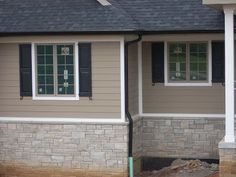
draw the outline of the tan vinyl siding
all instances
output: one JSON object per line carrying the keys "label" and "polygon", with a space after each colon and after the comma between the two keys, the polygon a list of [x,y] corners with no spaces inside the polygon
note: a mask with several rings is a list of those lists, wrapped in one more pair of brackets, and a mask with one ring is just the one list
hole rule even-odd
{"label": "tan vinyl siding", "polygon": [[1,83],[0,92],[0,117],[8,116],[27,117],[61,117],[68,118],[66,117],[77,118],[120,118],[120,46],[119,42],[92,42],[92,87],[93,95],[92,100],[81,97],[79,101],[33,101],[31,97],[26,97],[22,100],[20,100],[19,85],[19,53],[18,44],[0,44],[0,79]]}
{"label": "tan vinyl siding", "polygon": [[143,109],[144,113],[174,113],[211,114],[224,114],[224,87],[220,84],[215,84],[211,87],[180,87],[164,86],[164,84],[157,84],[154,86],[152,85],[151,52],[151,42],[144,42],[143,45]]}
{"label": "tan vinyl siding", "polygon": [[131,44],[133,45],[129,46],[129,61],[128,66],[129,64],[129,110],[132,116],[138,114],[138,48],[137,44]]}

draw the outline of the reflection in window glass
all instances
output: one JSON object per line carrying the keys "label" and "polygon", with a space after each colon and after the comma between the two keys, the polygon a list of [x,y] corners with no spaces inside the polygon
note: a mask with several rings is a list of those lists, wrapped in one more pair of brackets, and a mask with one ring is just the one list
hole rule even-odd
{"label": "reflection in window glass", "polygon": [[58,86],[58,94],[62,95],[69,94],[74,94],[74,74],[73,55],[73,45],[58,45],[57,48],[57,66],[58,74],[57,72]]}
{"label": "reflection in window glass", "polygon": [[186,80],[186,44],[182,43],[171,43],[169,46],[169,80],[174,81],[179,81]]}
{"label": "reflection in window glass", "polygon": [[202,42],[196,43],[186,43],[176,42],[174,43],[169,43],[168,52],[168,78],[170,82],[202,82],[207,82],[208,78],[208,52],[207,43]]}
{"label": "reflection in window glass", "polygon": [[53,68],[53,46],[51,45],[38,45],[37,48],[37,81],[38,81],[37,85],[38,85],[37,89],[37,93],[40,95],[44,95],[48,94],[49,95],[54,94],[54,87]]}
{"label": "reflection in window glass", "polygon": [[190,80],[193,81],[203,81],[207,80],[207,44],[205,43],[198,43],[194,44],[190,44]]}

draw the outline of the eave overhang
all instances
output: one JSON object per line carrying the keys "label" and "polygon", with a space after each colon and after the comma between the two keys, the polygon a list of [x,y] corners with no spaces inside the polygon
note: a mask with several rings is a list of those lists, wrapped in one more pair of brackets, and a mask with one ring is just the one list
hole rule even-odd
{"label": "eave overhang", "polygon": [[206,5],[210,6],[218,10],[222,11],[224,6],[235,6],[236,4],[236,0],[203,0],[203,4]]}

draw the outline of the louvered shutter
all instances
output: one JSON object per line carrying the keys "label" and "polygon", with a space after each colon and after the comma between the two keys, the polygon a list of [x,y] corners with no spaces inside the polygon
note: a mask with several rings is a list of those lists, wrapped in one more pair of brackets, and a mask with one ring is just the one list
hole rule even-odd
{"label": "louvered shutter", "polygon": [[82,97],[91,97],[92,95],[92,82],[91,65],[91,43],[79,43],[79,95]]}
{"label": "louvered shutter", "polygon": [[159,42],[155,43],[152,43],[152,82],[155,83],[164,83],[164,42]]}
{"label": "louvered shutter", "polygon": [[20,44],[19,47],[19,55],[20,63],[20,95],[21,97],[28,96],[32,96],[32,74],[31,57],[31,44]]}
{"label": "louvered shutter", "polygon": [[225,46],[223,41],[219,41],[215,42],[212,42],[212,82],[215,83],[223,83],[225,80]]}

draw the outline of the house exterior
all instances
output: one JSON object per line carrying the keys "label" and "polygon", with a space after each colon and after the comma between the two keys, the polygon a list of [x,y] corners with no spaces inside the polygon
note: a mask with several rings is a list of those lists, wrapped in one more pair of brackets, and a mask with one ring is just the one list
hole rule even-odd
{"label": "house exterior", "polygon": [[112,176],[116,177],[133,176],[133,169],[138,174],[143,163],[155,158],[183,158],[220,159],[220,169],[223,175],[235,176],[236,150],[234,130],[235,105],[234,100],[234,14],[236,7],[236,0],[219,1],[215,0],[166,0],[162,1],[156,0],[52,0],[31,1],[3,0],[0,3],[0,82],[0,175],[25,177],[32,176]]}

